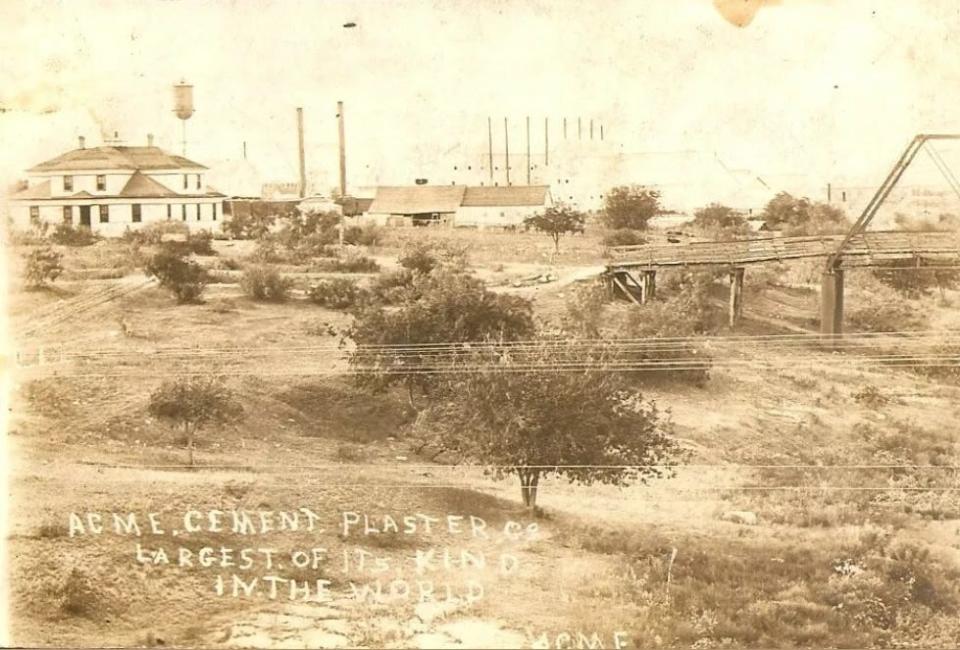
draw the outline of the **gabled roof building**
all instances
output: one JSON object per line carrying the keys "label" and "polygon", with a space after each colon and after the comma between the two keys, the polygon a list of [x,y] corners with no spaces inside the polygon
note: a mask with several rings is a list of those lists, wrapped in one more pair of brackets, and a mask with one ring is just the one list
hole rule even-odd
{"label": "gabled roof building", "polygon": [[367,212],[370,218],[381,223],[401,225],[422,225],[430,223],[470,227],[513,227],[522,223],[525,218],[552,205],[548,186],[508,186],[414,185],[410,186],[382,186],[377,188],[374,199]]}
{"label": "gabled roof building", "polygon": [[220,231],[223,218],[223,194],[205,185],[206,166],[183,157],[171,154],[153,145],[151,135],[146,146],[107,145],[87,148],[82,137],[78,148],[28,169],[29,180],[26,188],[9,197],[10,215],[15,229],[28,229],[64,223],[87,227],[101,235],[120,235],[128,229],[135,230],[148,224],[164,221],[181,221],[192,230]]}

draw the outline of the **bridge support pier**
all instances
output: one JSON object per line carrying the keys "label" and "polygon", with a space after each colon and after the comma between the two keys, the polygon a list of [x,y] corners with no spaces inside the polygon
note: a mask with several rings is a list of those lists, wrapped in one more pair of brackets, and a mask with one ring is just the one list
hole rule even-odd
{"label": "bridge support pier", "polygon": [[735,268],[730,271],[730,287],[729,310],[729,326],[732,328],[737,325],[742,316],[743,308],[743,286],[745,269],[743,267]]}
{"label": "bridge support pier", "polygon": [[640,283],[641,289],[641,303],[645,304],[654,298],[656,294],[656,270],[646,270],[641,272],[641,279]]}
{"label": "bridge support pier", "polygon": [[833,269],[822,274],[821,297],[821,334],[825,337],[839,337],[842,333],[844,293],[844,273],[842,269]]}

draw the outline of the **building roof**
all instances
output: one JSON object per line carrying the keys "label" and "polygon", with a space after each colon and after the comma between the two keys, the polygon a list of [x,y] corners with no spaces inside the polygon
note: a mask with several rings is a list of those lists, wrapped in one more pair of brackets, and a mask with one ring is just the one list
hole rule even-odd
{"label": "building roof", "polygon": [[9,197],[12,201],[39,200],[49,199],[58,200],[81,199],[137,199],[160,198],[183,198],[220,197],[225,196],[208,186],[204,192],[190,193],[177,193],[153,178],[136,170],[118,195],[111,194],[95,195],[85,191],[79,191],[70,195],[52,196],[51,181],[47,180],[31,186]]}
{"label": "building roof", "polygon": [[24,189],[10,196],[11,199],[45,199],[51,197],[51,183],[50,179],[35,185],[31,185]]}
{"label": "building roof", "polygon": [[465,191],[462,203],[463,207],[502,207],[525,206],[543,206],[546,201],[549,187],[545,185],[515,186],[468,186]]}
{"label": "building roof", "polygon": [[158,181],[136,170],[132,175],[120,193],[120,197],[141,198],[160,198],[175,197],[179,195]]}
{"label": "building roof", "polygon": [[150,170],[191,168],[196,169],[206,169],[205,166],[180,156],[167,153],[158,147],[150,146],[101,146],[73,150],[33,167],[27,171],[34,172],[113,170]]}
{"label": "building roof", "polygon": [[414,186],[382,186],[377,188],[375,197],[369,209],[370,213],[402,214],[451,213],[456,211],[462,203],[466,186],[442,186],[416,185]]}

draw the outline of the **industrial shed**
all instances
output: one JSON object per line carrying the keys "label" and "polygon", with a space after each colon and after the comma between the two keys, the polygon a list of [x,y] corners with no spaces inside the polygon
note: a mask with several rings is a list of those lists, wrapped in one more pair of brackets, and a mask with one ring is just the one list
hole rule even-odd
{"label": "industrial shed", "polygon": [[467,186],[463,199],[455,218],[455,226],[486,227],[510,227],[522,224],[524,219],[551,206],[552,202],[549,187],[545,185],[529,186]]}
{"label": "industrial shed", "polygon": [[373,201],[367,213],[377,223],[388,225],[420,225],[435,224],[452,225],[455,213],[460,209],[466,186],[441,186],[420,185],[416,186],[384,186],[378,187]]}

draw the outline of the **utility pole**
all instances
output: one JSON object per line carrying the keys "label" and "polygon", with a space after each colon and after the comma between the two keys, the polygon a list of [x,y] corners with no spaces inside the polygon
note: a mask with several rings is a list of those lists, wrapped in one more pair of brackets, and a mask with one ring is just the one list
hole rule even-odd
{"label": "utility pole", "polygon": [[505,146],[505,159],[506,181],[507,186],[510,186],[509,168],[510,170],[509,149],[509,141],[508,122],[508,118],[504,116],[504,124]]}
{"label": "utility pole", "polygon": [[344,109],[342,101],[337,101],[337,107],[339,146],[339,184],[341,203],[341,215],[339,233],[339,243],[342,248],[344,241],[345,215],[344,215],[346,195],[346,172],[345,139]]}
{"label": "utility pole", "polygon": [[247,142],[243,140],[243,159],[247,161]]}
{"label": "utility pole", "polygon": [[298,145],[299,159],[299,194],[300,198],[305,198],[306,183],[304,136],[303,111],[302,107],[297,108]]}
{"label": "utility pole", "polygon": [[530,117],[527,115],[526,122],[526,183],[529,187],[531,183],[531,154],[530,131]]}
{"label": "utility pole", "polygon": [[582,140],[582,121],[581,117],[578,116],[577,120],[578,130],[578,140]]}
{"label": "utility pole", "polygon": [[494,185],[494,160],[493,156],[492,133],[492,118],[488,116],[488,134],[489,156],[488,164],[489,168],[489,176],[491,185]]}
{"label": "utility pole", "polygon": [[563,119],[563,135],[565,141],[567,138],[567,119],[565,116]]}

